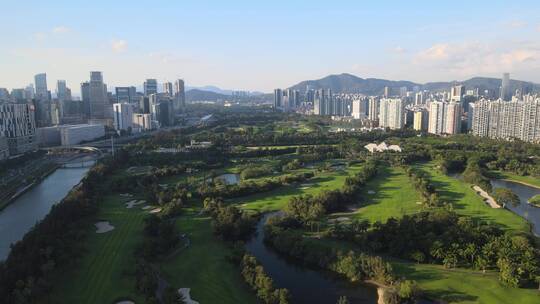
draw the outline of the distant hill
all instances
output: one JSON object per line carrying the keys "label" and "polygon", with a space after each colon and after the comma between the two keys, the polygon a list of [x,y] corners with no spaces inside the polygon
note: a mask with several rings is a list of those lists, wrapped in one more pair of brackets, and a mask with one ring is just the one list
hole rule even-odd
{"label": "distant hill", "polygon": [[198,89],[192,89],[187,91],[186,92],[186,100],[187,102],[198,101],[209,101],[226,100],[231,99],[229,95],[222,94],[210,91],[206,91]]}
{"label": "distant hill", "polygon": [[[494,92],[498,92],[501,85],[501,79],[482,77],[476,77],[463,81],[433,82],[422,84],[402,80],[396,81],[372,78],[361,78],[351,74],[344,73],[337,75],[330,75],[320,79],[303,81],[290,88],[304,92],[308,86],[311,89],[322,89],[320,88],[330,89],[336,93],[360,93],[368,95],[379,95],[384,93],[384,87],[388,86],[391,90],[391,94],[398,94],[400,87],[407,87],[408,90],[412,90],[414,86],[418,86],[420,89],[434,91],[449,90],[452,85],[457,84],[464,84],[467,89],[479,88],[480,92],[487,90]],[[512,91],[518,88],[522,88],[531,91],[540,91],[540,84],[516,80],[510,80],[510,86]]]}

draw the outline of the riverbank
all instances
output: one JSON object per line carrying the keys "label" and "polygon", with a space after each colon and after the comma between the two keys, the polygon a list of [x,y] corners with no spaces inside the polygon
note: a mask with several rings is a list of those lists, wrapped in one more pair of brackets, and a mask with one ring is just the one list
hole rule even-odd
{"label": "riverbank", "polygon": [[[60,166],[56,164],[47,164],[46,166],[50,168],[45,168],[45,172],[36,177],[32,178],[31,182],[24,185],[18,185],[18,190],[13,194],[6,200],[0,203],[0,212],[22,195],[24,194],[35,186],[39,184],[47,177],[56,171]],[[8,189],[8,193],[10,192]]]}

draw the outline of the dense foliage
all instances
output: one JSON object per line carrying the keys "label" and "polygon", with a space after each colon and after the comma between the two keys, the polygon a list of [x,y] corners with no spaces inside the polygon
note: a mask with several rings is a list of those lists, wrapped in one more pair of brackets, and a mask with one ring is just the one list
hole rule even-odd
{"label": "dense foliage", "polygon": [[245,254],[242,259],[241,264],[241,274],[248,285],[251,286],[256,293],[258,298],[264,303],[269,304],[288,304],[290,296],[287,289],[279,289],[274,287],[273,281],[264,270],[263,266],[258,263],[255,257],[248,254]]}

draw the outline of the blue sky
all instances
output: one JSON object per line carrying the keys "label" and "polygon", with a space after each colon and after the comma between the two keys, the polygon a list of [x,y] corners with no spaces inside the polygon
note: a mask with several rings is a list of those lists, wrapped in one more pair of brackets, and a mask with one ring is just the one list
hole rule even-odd
{"label": "blue sky", "polygon": [[101,70],[109,86],[142,84],[145,78],[156,78],[160,81],[182,78],[191,86],[215,85],[223,88],[268,91],[275,87],[286,87],[302,80],[319,78],[330,74],[347,72],[363,77],[410,80],[419,82],[460,80],[475,76],[498,76],[505,71],[510,72],[513,78],[540,82],[540,1],[234,1],[94,1],[6,1],[2,5],[0,24],[0,87],[22,87],[32,82],[34,73],[47,72],[50,88],[59,79],[66,79],[74,92],[78,92],[80,82],[89,78],[89,70]]}

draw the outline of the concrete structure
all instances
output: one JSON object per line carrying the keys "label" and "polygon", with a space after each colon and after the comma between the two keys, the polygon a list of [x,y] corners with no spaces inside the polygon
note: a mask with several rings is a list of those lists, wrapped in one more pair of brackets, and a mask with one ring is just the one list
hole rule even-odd
{"label": "concrete structure", "polygon": [[129,87],[116,87],[115,90],[116,99],[116,103],[128,103],[132,104],[138,102],[137,96],[136,89],[133,85]]}
{"label": "concrete structure", "polygon": [[427,131],[429,126],[429,112],[425,109],[418,109],[414,111],[413,118],[413,126],[414,130],[419,131]]}
{"label": "concrete structure", "polygon": [[540,99],[529,96],[525,96],[523,100],[505,101],[501,99],[495,101],[481,100],[475,103],[472,120],[472,134],[479,136],[487,136],[492,138],[511,139],[519,139],[530,142],[540,142]]}
{"label": "concrete structure", "polygon": [[314,114],[317,115],[333,115],[333,99],[332,94],[330,89],[324,90],[326,89],[320,89],[315,92],[314,107]]}
{"label": "concrete structure", "polygon": [[7,104],[0,104],[0,136],[6,137],[7,139],[10,155],[16,155],[37,149],[35,114],[32,106],[28,104]]}
{"label": "concrete structure", "polygon": [[128,103],[114,103],[113,106],[113,114],[115,130],[119,131],[123,130],[125,131],[129,130],[133,128],[133,105]]}
{"label": "concrete structure", "polygon": [[283,102],[282,104],[283,93],[281,89],[275,89],[274,92],[274,109],[281,109]]}
{"label": "concrete structure", "polygon": [[37,140],[40,147],[44,147],[57,146],[61,144],[61,139],[60,132],[61,126],[51,126],[53,127],[48,127],[38,128],[36,132],[37,136]]}
{"label": "concrete structure", "polygon": [[368,107],[368,118],[372,121],[378,121],[379,115],[379,99],[376,97],[371,97],[369,98]]}
{"label": "concrete structure", "polygon": [[456,134],[461,132],[461,120],[462,108],[460,103],[456,102],[451,102],[435,101],[430,103],[429,112],[429,123],[428,132],[432,134]]}
{"label": "concrete structure", "polygon": [[177,79],[174,84],[174,99],[173,108],[175,112],[175,113],[182,112],[185,110],[186,103],[185,90],[185,85],[183,80],[181,79]]}
{"label": "concrete structure", "polygon": [[133,113],[133,123],[132,121],[133,127],[133,131],[136,132],[143,132],[152,129],[151,116],[152,115],[148,113],[146,114],[139,113],[135,113],[134,115]]}
{"label": "concrete structure", "polygon": [[105,136],[105,129],[103,125],[82,124],[82,125],[63,126],[60,128],[61,144],[64,146],[77,145],[84,141],[89,141]]}
{"label": "concrete structure", "polygon": [[402,99],[398,98],[384,98],[380,100],[379,109],[379,126],[385,128],[395,129],[399,129],[403,128],[405,122],[404,115],[404,103]]}
{"label": "concrete structure", "polygon": [[3,136],[0,136],[0,161],[7,159],[10,155],[9,152],[9,148],[7,140],[7,138]]}
{"label": "concrete structure", "polygon": [[35,93],[35,98],[42,101],[49,100],[49,95],[47,86],[46,73],[39,73],[41,74],[37,74],[34,76],[36,92]]}
{"label": "concrete structure", "polygon": [[171,82],[164,82],[163,85],[163,93],[171,97],[173,97],[174,96],[173,85]]}
{"label": "concrete structure", "polygon": [[505,101],[510,101],[512,96],[510,85],[510,74],[508,73],[504,73],[502,79],[500,91],[500,98]]}
{"label": "concrete structure", "polygon": [[461,85],[455,85],[451,87],[450,99],[451,101],[460,102],[465,94],[465,86]]}
{"label": "concrete structure", "polygon": [[94,71],[90,73],[90,79],[88,91],[89,97],[90,118],[95,119],[103,119],[110,118],[107,115],[107,111],[106,107],[110,105],[108,98],[106,86],[103,81],[102,72]]}
{"label": "concrete structure", "polygon": [[143,85],[144,93],[145,96],[148,96],[152,94],[156,94],[158,93],[157,86],[158,88],[157,80],[155,79],[147,79],[144,83]]}

